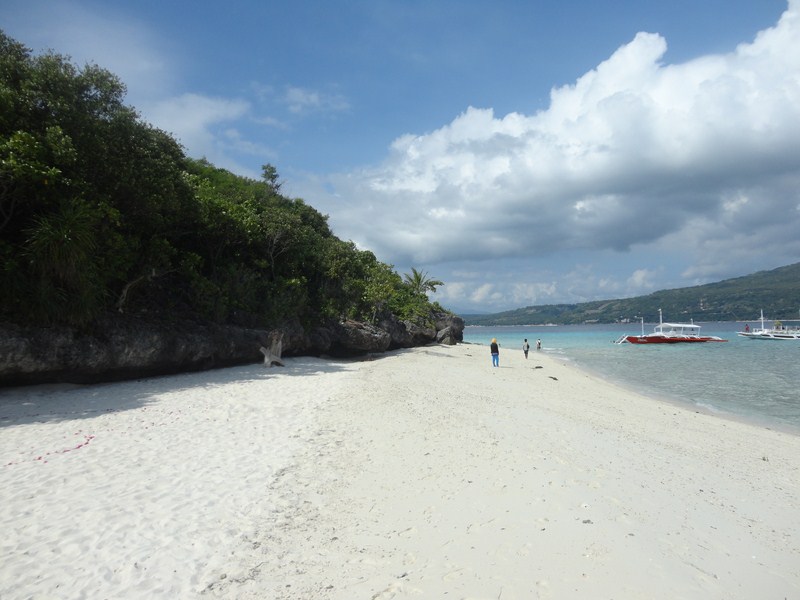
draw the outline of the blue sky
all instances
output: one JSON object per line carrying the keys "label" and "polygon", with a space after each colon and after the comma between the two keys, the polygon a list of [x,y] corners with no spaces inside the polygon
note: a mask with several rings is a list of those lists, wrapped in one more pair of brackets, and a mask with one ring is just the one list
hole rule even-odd
{"label": "blue sky", "polygon": [[661,289],[705,283],[800,261],[800,0],[769,0],[471,1],[237,1],[218,3],[133,1],[5,0],[0,7],[0,28],[38,53],[50,48],[81,65],[91,61],[117,74],[128,86],[127,100],[149,122],[173,134],[190,154],[245,176],[259,177],[262,163],[276,165],[286,194],[301,198],[325,214],[338,237],[352,240],[404,273],[416,267],[445,282],[433,298],[457,312],[492,312],[530,305],[633,296]]}

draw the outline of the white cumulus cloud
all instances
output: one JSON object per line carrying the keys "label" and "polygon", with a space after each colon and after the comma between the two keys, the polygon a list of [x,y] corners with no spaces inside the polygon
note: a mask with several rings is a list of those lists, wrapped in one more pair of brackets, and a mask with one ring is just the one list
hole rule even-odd
{"label": "white cumulus cloud", "polygon": [[[536,114],[495,116],[493,109],[469,107],[450,123],[426,134],[401,136],[391,146],[389,156],[380,166],[339,177],[333,183],[340,200],[330,200],[331,221],[342,236],[356,239],[392,263],[435,265],[454,261],[555,254],[566,251],[628,251],[670,240],[679,243],[699,272],[714,273],[732,249],[785,245],[779,256],[796,255],[800,216],[797,211],[800,174],[800,1],[792,0],[777,24],[725,54],[704,56],[681,64],[664,64],[667,41],[655,33],[640,33],[573,84],[553,89],[549,106]],[[640,289],[648,286],[647,269],[622,282]],[[484,285],[472,297],[491,298]]]}

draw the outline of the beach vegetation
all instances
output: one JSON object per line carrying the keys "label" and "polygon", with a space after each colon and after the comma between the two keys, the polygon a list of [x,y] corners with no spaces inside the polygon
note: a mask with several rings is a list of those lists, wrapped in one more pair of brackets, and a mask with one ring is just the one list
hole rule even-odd
{"label": "beach vegetation", "polygon": [[404,279],[407,285],[417,294],[427,294],[427,292],[435,292],[438,287],[445,285],[442,281],[431,278],[425,271],[411,267],[411,273],[404,274]]}
{"label": "beach vegetation", "polygon": [[87,326],[101,315],[119,314],[158,319],[172,318],[255,327],[270,327],[291,319],[310,326],[332,319],[374,320],[386,310],[401,318],[424,321],[437,306],[430,303],[425,294],[443,283],[415,270],[407,281],[375,255],[333,235],[326,217],[301,199],[284,196],[277,167],[265,163],[260,180],[238,176],[201,158],[189,158],[179,143],[168,134],[143,121],[134,109],[124,104],[125,86],[115,75],[93,64],[78,68],[68,58],[50,51],[38,56],[0,30],[0,320],[27,324]]}

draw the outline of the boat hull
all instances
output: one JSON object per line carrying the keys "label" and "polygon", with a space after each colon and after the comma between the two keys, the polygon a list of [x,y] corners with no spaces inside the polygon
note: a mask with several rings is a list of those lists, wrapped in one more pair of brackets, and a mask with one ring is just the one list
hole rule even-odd
{"label": "boat hull", "polygon": [[636,336],[634,335],[621,337],[616,343],[621,343],[626,342],[634,344],[675,344],[692,343],[723,342],[728,341],[717,336],[701,335],[699,333],[700,326],[693,323],[681,323],[663,322],[661,309],[659,309],[659,323],[651,334],[644,334],[644,320],[642,317],[642,335]]}
{"label": "boat hull", "polygon": [[749,339],[770,340],[793,340],[800,341],[800,334],[765,333],[758,333],[738,332],[738,335]]}
{"label": "boat hull", "polygon": [[646,336],[627,336],[626,341],[633,344],[667,344],[690,343],[723,342],[728,341],[723,339],[711,336],[685,337],[673,337],[645,335]]}
{"label": "boat hull", "polygon": [[760,318],[761,324],[761,328],[750,330],[748,325],[745,331],[737,332],[739,336],[751,339],[768,340],[800,340],[800,325],[795,325],[796,319],[789,320],[790,325],[783,325],[780,320],[775,320],[772,328],[765,327],[765,320],[762,309]]}

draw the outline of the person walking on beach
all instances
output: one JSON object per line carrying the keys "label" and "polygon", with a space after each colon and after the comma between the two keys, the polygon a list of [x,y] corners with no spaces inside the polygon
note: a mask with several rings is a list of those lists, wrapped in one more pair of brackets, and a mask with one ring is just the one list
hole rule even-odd
{"label": "person walking on beach", "polygon": [[528,354],[530,346],[526,338],[524,341],[522,348],[526,359],[528,358]]}
{"label": "person walking on beach", "polygon": [[536,345],[536,349],[539,350],[541,350],[542,346],[541,340],[539,339],[537,339]]}
{"label": "person walking on beach", "polygon": [[492,367],[499,367],[499,347],[496,338],[493,338],[490,345],[490,350],[492,358]]}

